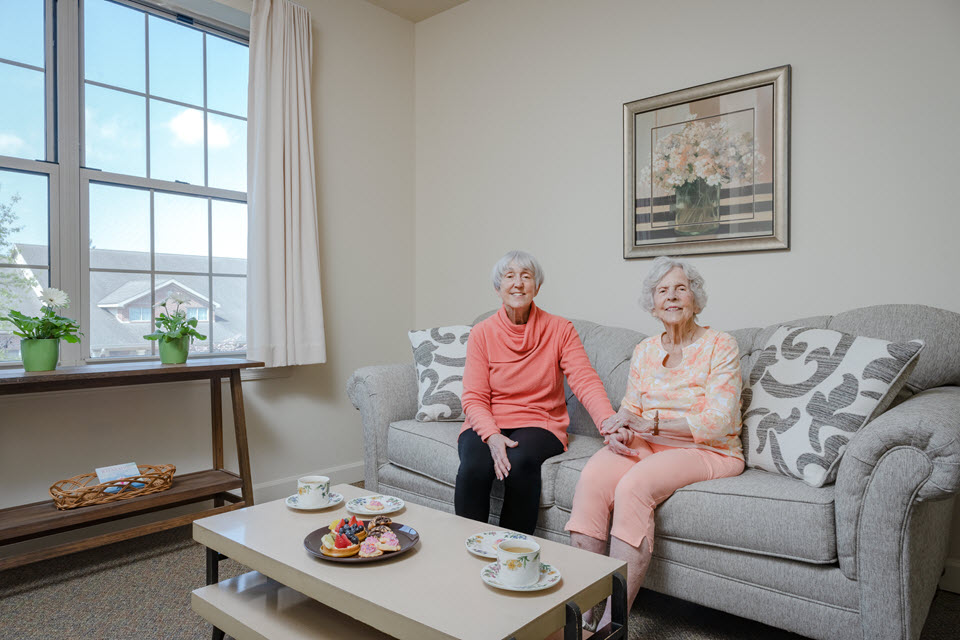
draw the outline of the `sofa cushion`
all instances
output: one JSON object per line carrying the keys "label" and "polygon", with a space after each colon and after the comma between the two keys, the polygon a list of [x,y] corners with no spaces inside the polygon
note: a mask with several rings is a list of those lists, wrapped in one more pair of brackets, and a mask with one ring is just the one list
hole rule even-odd
{"label": "sofa cushion", "polygon": [[[457,444],[460,426],[435,422],[420,422],[415,419],[391,423],[387,436],[387,459],[392,464],[452,487],[455,486],[459,463]],[[554,506],[556,474],[562,462],[590,458],[603,444],[599,438],[570,435],[567,451],[544,462],[541,471],[541,508]],[[503,499],[503,483],[495,481],[491,494],[495,499]]]}
{"label": "sofa cushion", "polygon": [[[822,564],[837,562],[837,553],[834,508],[834,487],[813,488],[800,481],[760,470],[748,470],[738,476],[695,483],[682,488],[658,507],[656,514],[656,536],[789,559]],[[562,462],[556,478],[556,505],[570,512],[577,479],[587,459]]]}
{"label": "sofa cushion", "polygon": [[896,343],[824,329],[780,327],[772,334],[748,376],[743,393],[743,425],[742,438],[747,466],[774,472],[801,479],[812,486],[821,486],[834,481],[841,456],[854,433],[888,406],[907,379],[923,347],[923,342],[918,340]]}
{"label": "sofa cushion", "polygon": [[464,325],[409,331],[409,336],[417,369],[419,386],[417,396],[418,404],[417,421],[463,421],[464,417],[462,408],[463,380],[466,358],[467,342],[471,328]]}
{"label": "sofa cushion", "polygon": [[420,422],[416,420],[404,420],[390,424],[387,434],[387,460],[396,465],[454,487],[459,466],[459,458],[457,448],[457,439],[462,425],[458,423],[432,422]]}

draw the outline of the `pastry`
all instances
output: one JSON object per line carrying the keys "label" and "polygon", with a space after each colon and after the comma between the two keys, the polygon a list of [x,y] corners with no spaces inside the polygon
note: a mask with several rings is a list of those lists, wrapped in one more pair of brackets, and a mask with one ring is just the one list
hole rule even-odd
{"label": "pastry", "polygon": [[399,551],[401,547],[398,539],[395,533],[391,530],[380,535],[376,544],[379,549],[385,552],[392,551]]}
{"label": "pastry", "polygon": [[367,532],[369,536],[378,537],[384,533],[392,531],[388,525],[379,525],[377,526],[371,527],[369,531]]}
{"label": "pastry", "polygon": [[349,557],[357,554],[360,549],[360,545],[351,541],[345,534],[337,534],[327,533],[322,539],[320,550],[324,555],[335,557]]}
{"label": "pastry", "polygon": [[374,557],[383,555],[383,551],[379,548],[378,543],[380,541],[370,538],[360,545],[359,554],[360,557]]}
{"label": "pastry", "polygon": [[382,525],[388,525],[392,523],[392,520],[388,516],[382,515],[374,517],[370,524],[371,527]]}
{"label": "pastry", "polygon": [[330,525],[330,531],[335,534],[345,534],[350,541],[355,544],[362,541],[366,538],[367,534],[366,530],[362,521],[357,520],[355,516],[352,516],[349,521],[345,518],[341,518]]}
{"label": "pastry", "polygon": [[385,505],[380,501],[375,499],[367,502],[365,506],[367,510],[375,511],[379,511],[385,509]]}

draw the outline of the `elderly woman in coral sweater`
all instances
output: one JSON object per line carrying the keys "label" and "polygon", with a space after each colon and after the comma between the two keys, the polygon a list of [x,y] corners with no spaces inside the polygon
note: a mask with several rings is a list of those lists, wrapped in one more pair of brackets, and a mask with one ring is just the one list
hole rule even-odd
{"label": "elderly woman in coral sweater", "polygon": [[564,398],[564,377],[598,426],[606,421],[611,426],[615,414],[600,380],[589,361],[576,330],[569,321],[541,310],[533,302],[543,281],[543,271],[534,257],[523,251],[511,251],[498,261],[492,272],[493,285],[503,303],[498,312],[473,327],[468,341],[464,379],[463,406],[466,418],[458,440],[460,462],[455,491],[455,510],[458,515],[487,523],[489,515],[491,489],[495,478],[504,482],[504,496],[499,526],[530,534],[536,528],[540,499],[542,462],[566,450],[569,419]]}
{"label": "elderly woman in coral sweater", "polygon": [[[572,545],[604,554],[609,533],[609,554],[628,563],[628,606],[632,607],[651,560],[654,530],[654,509],[676,490],[691,483],[740,474],[745,467],[740,438],[740,403],[741,381],[738,346],[733,336],[696,323],[706,301],[703,279],[689,262],[662,257],[655,260],[643,285],[641,304],[663,323],[664,331],[639,343],[633,354],[626,392],[619,413],[601,428],[609,444],[595,454],[583,469],[576,488],[571,517],[565,528],[571,532]],[[584,615],[585,627],[593,630],[609,621],[609,608],[602,603]]]}

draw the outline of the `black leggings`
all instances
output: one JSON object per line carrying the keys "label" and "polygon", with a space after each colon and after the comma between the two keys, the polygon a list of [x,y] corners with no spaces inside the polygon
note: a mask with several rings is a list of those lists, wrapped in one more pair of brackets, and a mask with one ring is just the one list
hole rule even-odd
{"label": "black leggings", "polygon": [[[503,430],[502,434],[519,443],[517,447],[505,449],[511,468],[504,482],[504,498],[499,523],[501,527],[529,534],[534,532],[538,517],[541,487],[541,465],[548,458],[563,453],[563,445],[555,435],[545,429],[534,427]],[[493,462],[488,445],[482,441],[475,431],[469,429],[461,434],[458,440],[460,462],[455,491],[455,511],[457,515],[487,523],[489,517],[491,488],[496,477]]]}

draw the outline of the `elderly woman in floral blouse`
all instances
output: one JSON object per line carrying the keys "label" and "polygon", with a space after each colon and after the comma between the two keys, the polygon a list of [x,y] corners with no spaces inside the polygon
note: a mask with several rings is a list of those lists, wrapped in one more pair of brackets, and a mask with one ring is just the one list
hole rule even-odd
{"label": "elderly woman in floral blouse", "polygon": [[[576,488],[571,517],[566,526],[574,546],[604,554],[609,530],[611,556],[628,562],[628,605],[632,607],[651,559],[654,528],[654,509],[678,489],[695,482],[740,474],[745,466],[739,437],[741,380],[737,342],[731,335],[697,324],[697,316],[707,302],[702,278],[693,266],[685,261],[662,257],[655,260],[643,286],[642,305],[663,323],[664,332],[641,341],[633,354],[627,387],[619,412],[600,426],[608,445],[596,453],[585,466]],[[599,621],[603,603],[584,615],[585,626],[593,630],[609,621],[609,608]]]}

